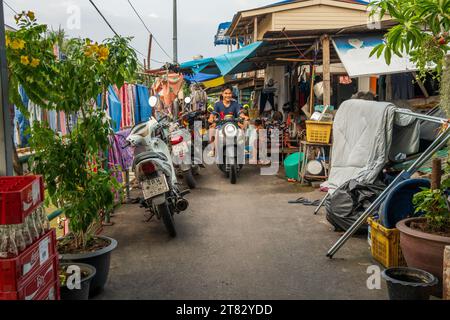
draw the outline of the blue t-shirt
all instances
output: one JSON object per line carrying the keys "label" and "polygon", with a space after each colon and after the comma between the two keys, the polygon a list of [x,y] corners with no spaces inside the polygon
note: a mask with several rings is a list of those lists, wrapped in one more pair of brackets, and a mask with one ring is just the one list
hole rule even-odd
{"label": "blue t-shirt", "polygon": [[222,120],[228,115],[233,115],[235,119],[239,117],[240,110],[241,108],[238,102],[234,101],[231,101],[231,104],[227,107],[225,107],[224,102],[220,101],[216,103],[214,108],[216,112],[220,114],[220,119]]}

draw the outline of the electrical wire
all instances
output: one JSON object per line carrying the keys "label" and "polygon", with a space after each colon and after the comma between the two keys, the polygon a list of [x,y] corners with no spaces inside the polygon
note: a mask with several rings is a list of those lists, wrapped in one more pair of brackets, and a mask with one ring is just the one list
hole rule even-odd
{"label": "electrical wire", "polygon": [[130,0],[127,0],[133,10],[148,32],[151,36],[152,35],[155,42],[166,55],[168,58],[172,60],[172,58],[167,52],[161,45],[157,40],[156,38],[150,30],[143,20],[141,16],[138,12],[133,5]]}
{"label": "electrical wire", "polygon": [[114,29],[102,13],[92,0],[89,0],[89,2],[93,5],[96,10],[100,15],[109,27],[117,37],[121,37],[119,35]]}
{"label": "electrical wire", "polygon": [[11,10],[17,15],[18,15],[18,13],[15,9],[11,8],[13,7],[11,6],[5,1],[3,1],[7,7]]}
{"label": "electrical wire", "polygon": [[[105,22],[117,37],[121,37],[115,30],[100,10],[95,4],[93,1],[94,0],[89,0],[89,1],[94,7],[99,14],[103,19]],[[130,49],[131,48],[137,53],[141,55],[145,58],[146,58],[146,56],[134,47],[130,45]],[[151,61],[162,64],[164,64],[164,62],[159,61],[152,59],[151,60]]]}

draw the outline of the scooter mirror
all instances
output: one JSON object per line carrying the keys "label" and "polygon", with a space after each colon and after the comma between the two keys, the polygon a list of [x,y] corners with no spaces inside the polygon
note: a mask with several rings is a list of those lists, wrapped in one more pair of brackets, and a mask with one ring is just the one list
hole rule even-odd
{"label": "scooter mirror", "polygon": [[157,104],[158,100],[156,96],[151,96],[149,99],[149,103],[151,107],[155,107]]}
{"label": "scooter mirror", "polygon": [[192,99],[190,97],[186,97],[184,100],[185,104],[187,104],[191,103]]}

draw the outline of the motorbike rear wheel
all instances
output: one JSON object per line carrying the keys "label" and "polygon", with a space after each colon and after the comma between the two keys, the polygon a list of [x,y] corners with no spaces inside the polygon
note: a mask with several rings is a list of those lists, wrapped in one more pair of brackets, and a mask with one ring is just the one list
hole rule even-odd
{"label": "motorbike rear wheel", "polygon": [[190,170],[183,173],[184,180],[187,186],[191,189],[195,189],[196,187],[196,182],[194,176],[193,171],[191,168]]}
{"label": "motorbike rear wheel", "polygon": [[163,204],[162,204],[157,207],[157,209],[169,234],[172,238],[176,237],[176,231],[173,216],[171,212],[167,203],[167,202]]}
{"label": "motorbike rear wheel", "polygon": [[236,184],[237,180],[237,168],[236,164],[232,164],[231,166],[230,164],[230,171],[229,176],[230,174],[230,180],[231,184]]}

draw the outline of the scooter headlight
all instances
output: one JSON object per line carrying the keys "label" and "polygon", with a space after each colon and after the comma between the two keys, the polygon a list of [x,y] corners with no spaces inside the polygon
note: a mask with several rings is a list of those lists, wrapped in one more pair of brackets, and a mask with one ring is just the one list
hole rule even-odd
{"label": "scooter headlight", "polygon": [[226,124],[223,129],[224,135],[227,137],[233,137],[237,136],[238,132],[238,130],[235,125],[231,124]]}

